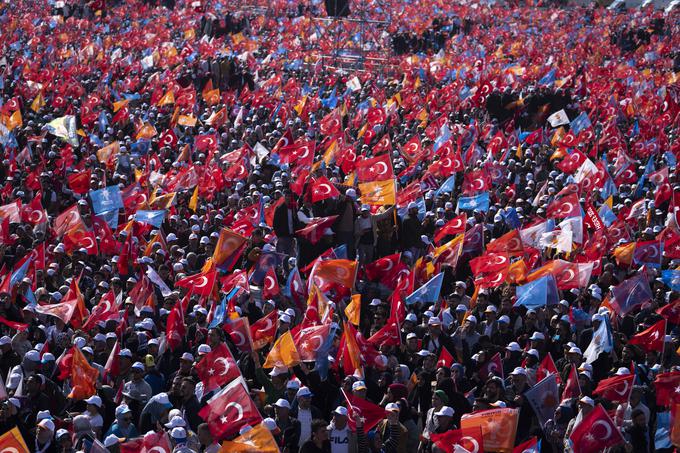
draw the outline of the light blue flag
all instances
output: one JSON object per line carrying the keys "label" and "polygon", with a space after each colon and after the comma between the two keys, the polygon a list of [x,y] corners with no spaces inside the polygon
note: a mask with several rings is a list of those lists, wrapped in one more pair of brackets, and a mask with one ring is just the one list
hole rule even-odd
{"label": "light blue flag", "polygon": [[669,269],[661,271],[661,281],[673,291],[680,291],[680,270]]}
{"label": "light blue flag", "polygon": [[167,210],[154,210],[150,211],[146,210],[140,210],[135,213],[135,219],[137,222],[149,224],[159,229],[164,220]]}
{"label": "light blue flag", "polygon": [[604,223],[606,227],[608,227],[617,220],[616,216],[607,204],[603,204],[598,210],[598,214]]}
{"label": "light blue flag", "polygon": [[228,302],[238,293],[239,287],[235,287],[227,294],[223,298],[220,304],[217,308],[215,312],[214,316],[209,325],[209,328],[215,328],[222,324],[225,318],[226,314],[226,307]]}
{"label": "light blue flag", "polygon": [[348,259],[348,254],[347,247],[346,243],[341,245],[333,249],[333,252],[337,259]]}
{"label": "light blue flag", "polygon": [[455,186],[455,173],[448,178],[447,178],[441,186],[436,190],[435,194],[438,196],[442,193],[452,193],[453,190]]}
{"label": "light blue flag", "polygon": [[10,278],[10,288],[14,287],[18,283],[25,277],[29,267],[33,260],[33,258],[28,258],[21,266],[21,267],[13,272]]}
{"label": "light blue flag", "polygon": [[122,209],[124,206],[119,187],[117,186],[111,186],[101,189],[88,192],[92,202],[94,211],[96,215],[106,211],[110,211]]}
{"label": "light blue flag", "polygon": [[511,228],[516,229],[521,226],[521,222],[518,216],[517,212],[515,208],[507,208],[501,212],[501,215],[506,224]]}
{"label": "light blue flag", "polygon": [[329,354],[333,344],[336,335],[337,327],[330,327],[329,334],[317,352],[316,368],[322,381],[326,379],[328,375],[329,365]]}
{"label": "light blue flag", "polygon": [[588,116],[585,112],[581,112],[575,119],[571,121],[570,126],[570,130],[574,135],[578,135],[581,131],[591,126],[591,123]]}
{"label": "light blue flag", "polygon": [[117,209],[110,211],[105,211],[96,215],[98,217],[105,221],[114,232],[118,227],[118,215],[119,213]]}
{"label": "light blue flag", "polygon": [[553,68],[537,82],[539,83],[537,84],[544,86],[549,86],[553,85],[556,80],[556,70],[557,69]]}
{"label": "light blue flag", "polygon": [[447,123],[446,123],[440,127],[439,134],[435,140],[433,147],[433,149],[435,152],[444,144],[451,138],[451,133]]}
{"label": "light blue flag", "polygon": [[654,441],[655,447],[657,449],[665,449],[673,447],[670,440],[670,427],[671,429],[670,411],[666,411],[664,412],[657,412],[656,421],[656,429]]}
{"label": "light blue flag", "polygon": [[458,210],[479,210],[483,212],[487,212],[489,208],[490,201],[488,192],[483,192],[483,193],[470,197],[460,197],[458,200]]}
{"label": "light blue flag", "polygon": [[525,306],[528,308],[536,308],[544,306],[547,304],[548,298],[549,276],[545,276],[543,277],[516,288],[516,295],[517,299],[514,305],[516,307],[521,306]]}
{"label": "light blue flag", "polygon": [[593,337],[589,345],[583,354],[583,357],[587,363],[592,363],[603,353],[609,353],[613,348],[613,338],[611,332],[611,328],[608,315],[601,315],[604,319],[600,324],[600,325],[593,333]]}
{"label": "light blue flag", "polygon": [[432,303],[436,303],[439,297],[443,280],[444,273],[439,273],[411,294],[405,298],[405,302],[407,305],[411,305],[417,302],[421,302],[425,304]]}

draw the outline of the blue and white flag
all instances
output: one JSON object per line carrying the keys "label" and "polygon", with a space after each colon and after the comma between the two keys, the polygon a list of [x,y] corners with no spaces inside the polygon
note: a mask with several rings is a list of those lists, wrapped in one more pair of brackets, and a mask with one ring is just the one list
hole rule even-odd
{"label": "blue and white flag", "polygon": [[159,229],[165,217],[167,210],[150,210],[152,211],[144,210],[140,210],[135,213],[135,219],[137,222],[149,224]]}
{"label": "blue and white flag", "polygon": [[460,197],[458,200],[458,210],[478,210],[483,212],[487,212],[489,208],[490,201],[488,192],[483,192],[483,193],[470,197]]}
{"label": "blue and white flag", "polygon": [[88,192],[92,201],[94,212],[97,215],[106,211],[116,211],[123,208],[124,206],[120,190],[121,189],[117,186],[111,186],[101,189]]}
{"label": "blue and white flag", "polygon": [[439,297],[443,280],[444,273],[439,273],[411,294],[405,298],[405,302],[407,305],[411,305],[417,302],[421,302],[425,304],[430,303],[436,303]]}

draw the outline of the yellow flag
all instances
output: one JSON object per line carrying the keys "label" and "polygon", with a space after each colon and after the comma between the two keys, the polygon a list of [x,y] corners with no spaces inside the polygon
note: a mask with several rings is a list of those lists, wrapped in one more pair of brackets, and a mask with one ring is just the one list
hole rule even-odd
{"label": "yellow flag", "polygon": [[173,204],[176,196],[176,192],[172,192],[161,196],[160,197],[156,197],[150,202],[150,206],[154,209],[169,209]]}
{"label": "yellow flag", "polygon": [[35,112],[36,112],[45,105],[45,102],[41,92],[39,92],[31,104],[31,109]]}
{"label": "yellow flag", "polygon": [[17,111],[13,112],[9,119],[9,123],[7,124],[8,130],[12,130],[17,127],[21,127],[23,125],[22,116],[20,110],[15,110]]}
{"label": "yellow flag", "polygon": [[175,100],[174,95],[172,91],[169,91],[165,93],[165,94],[157,103],[158,106],[170,105],[175,103]]}
{"label": "yellow flag", "polygon": [[154,126],[149,123],[144,123],[137,133],[136,138],[138,140],[143,139],[148,140],[157,135],[157,132]]}
{"label": "yellow flag", "polygon": [[17,427],[15,427],[1,435],[0,436],[0,451],[6,452],[27,453],[30,451],[25,442],[21,433]]}
{"label": "yellow flag", "polygon": [[127,105],[128,105],[129,101],[126,99],[116,102],[113,103],[113,109],[114,113],[116,112]]}
{"label": "yellow flag", "polygon": [[197,122],[197,118],[191,115],[187,116],[188,115],[179,115],[177,122],[177,124],[182,125],[188,127],[193,127],[195,126]]}
{"label": "yellow flag", "polygon": [[351,300],[345,309],[345,313],[347,317],[349,322],[358,327],[360,319],[361,299],[361,294],[355,294],[351,296]]}
{"label": "yellow flag", "polygon": [[273,436],[267,427],[261,424],[254,427],[231,441],[224,441],[221,446],[220,453],[279,453],[279,449]]}
{"label": "yellow flag", "polygon": [[214,89],[207,92],[203,93],[204,101],[205,99],[206,104],[210,106],[218,104],[220,100],[220,93],[219,89]]}
{"label": "yellow flag", "polygon": [[604,204],[606,204],[611,210],[613,207],[613,196],[610,195],[605,201]]}
{"label": "yellow flag", "polygon": [[358,186],[361,193],[360,203],[370,205],[396,205],[396,183],[394,179],[378,181],[364,183],[360,183]]}
{"label": "yellow flag", "polygon": [[632,242],[632,243],[622,245],[615,248],[612,253],[616,259],[618,264],[624,264],[629,265],[632,263],[633,255],[635,249],[636,243]]}
{"label": "yellow flag", "polygon": [[300,359],[299,354],[296,348],[290,331],[287,331],[277,339],[268,355],[264,364],[263,363],[263,368],[273,368],[276,366],[280,366],[293,367],[300,363]]}
{"label": "yellow flag", "polygon": [[196,212],[197,208],[198,198],[198,186],[197,184],[193,193],[189,203],[189,209],[190,209],[194,212]]}
{"label": "yellow flag", "polygon": [[118,154],[120,149],[119,142],[116,141],[102,148],[96,152],[97,156],[100,163],[104,163],[108,162],[110,158]]}

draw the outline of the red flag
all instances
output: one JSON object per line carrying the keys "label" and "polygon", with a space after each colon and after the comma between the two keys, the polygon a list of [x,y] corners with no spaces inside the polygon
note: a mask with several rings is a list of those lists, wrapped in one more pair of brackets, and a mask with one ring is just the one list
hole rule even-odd
{"label": "red flag", "polygon": [[231,353],[225,343],[221,342],[218,346],[205,355],[194,368],[204,385],[205,393],[222,386],[242,375]]}
{"label": "red flag", "polygon": [[130,439],[120,444],[120,453],[169,453],[174,450],[169,438],[168,433],[162,431],[160,432],[150,432],[141,437]]}
{"label": "red flag", "polygon": [[321,201],[332,198],[337,198],[340,194],[340,193],[333,183],[330,182],[325,176],[321,176],[321,177],[313,179],[309,186],[309,189],[311,193],[311,199],[313,203]]}
{"label": "red flag", "polygon": [[502,252],[500,253],[486,253],[469,261],[469,264],[472,271],[473,275],[477,276],[482,274],[493,273],[497,273],[509,267],[510,261],[506,252]]}
{"label": "red flag", "polygon": [[251,336],[250,327],[247,318],[237,318],[223,324],[223,330],[229,334],[231,340],[238,349],[242,352],[249,352],[253,351],[253,346]]}
{"label": "red flag", "polygon": [[115,296],[113,290],[111,290],[103,295],[97,305],[92,310],[87,320],[82,328],[84,331],[88,331],[100,321],[107,321],[111,319],[118,319],[120,316],[119,312],[121,300]]}
{"label": "red flag", "polygon": [[319,218],[312,221],[305,227],[295,232],[298,235],[306,239],[314,245],[318,243],[321,239],[325,230],[331,227],[337,218],[337,214],[332,216]]}
{"label": "red flag", "polygon": [[69,188],[75,193],[82,195],[86,194],[90,191],[90,186],[91,170],[87,169],[89,170],[71,173],[67,178]]}
{"label": "red flag", "polygon": [[430,436],[431,440],[438,448],[446,453],[455,453],[455,446],[459,446],[470,452],[484,452],[482,428],[479,426],[467,428],[450,430],[439,434],[433,432]]}
{"label": "red flag", "polygon": [[357,162],[355,170],[356,170],[357,180],[360,182],[368,182],[388,180],[394,178],[394,174],[391,161],[391,155],[388,153],[373,158],[361,160],[362,161]]}
{"label": "red flag", "polygon": [[602,451],[606,448],[622,443],[624,440],[620,432],[607,413],[602,406],[598,404],[574,429],[569,438],[573,444],[573,451],[576,453],[584,453]]}
{"label": "red flag", "polygon": [[341,390],[347,402],[348,416],[348,425],[352,431],[356,431],[355,414],[358,414],[364,418],[364,431],[368,432],[383,419],[385,418],[385,410],[381,407],[368,401],[350,394],[348,394],[343,390]]}
{"label": "red flag", "polygon": [[607,379],[601,380],[592,395],[600,395],[604,398],[614,403],[624,403],[628,402],[633,386],[635,375],[633,374],[626,374],[628,375],[615,376]]}
{"label": "red flag", "polygon": [[18,331],[21,332],[27,329],[29,326],[28,324],[12,321],[11,321],[7,319],[2,316],[0,316],[0,324],[2,324],[10,328]]}
{"label": "red flag", "polygon": [[667,321],[673,324],[680,324],[680,299],[676,299],[676,300],[656,310],[656,313],[662,316],[667,319]]}
{"label": "red flag", "polygon": [[514,229],[489,243],[486,248],[487,252],[495,252],[500,253],[505,252],[511,256],[523,255],[524,249],[523,244],[518,230]]}
{"label": "red flag", "polygon": [[33,225],[37,225],[42,223],[47,222],[48,218],[46,213],[42,205],[41,195],[39,192],[31,201],[29,204],[22,206],[21,211],[21,218],[23,222],[27,222]]}
{"label": "red flag", "polygon": [[488,191],[490,187],[490,178],[485,169],[480,169],[465,173],[462,188],[463,194],[470,195],[481,192]]}
{"label": "red flag", "polygon": [[203,272],[183,278],[175,283],[175,287],[181,287],[190,288],[193,293],[203,296],[208,296],[211,294],[215,284],[217,273],[215,269],[212,269],[207,272]]}
{"label": "red flag", "polygon": [[571,154],[566,155],[562,161],[555,166],[564,172],[564,173],[568,174],[572,174],[587,160],[587,156],[575,149]]}
{"label": "red flag", "polygon": [[533,436],[532,438],[521,444],[513,448],[512,453],[540,453],[538,438]]}
{"label": "red flag", "polygon": [[119,373],[119,361],[120,345],[118,340],[117,340],[108,357],[103,370],[102,377],[104,381],[108,377],[112,378],[109,380],[113,382],[113,378],[117,377]]}
{"label": "red flag", "polygon": [[631,337],[628,344],[635,344],[637,345],[647,352],[652,351],[657,351],[661,352],[663,349],[666,331],[666,320],[664,319],[659,321],[647,329]]}
{"label": "red flag", "polygon": [[442,349],[439,357],[437,363],[437,367],[441,367],[450,368],[452,364],[453,366],[454,361],[453,357],[446,347],[442,347]]}
{"label": "red flag", "polygon": [[267,315],[257,321],[250,326],[253,349],[258,350],[269,344],[274,340],[278,326],[278,312],[274,310]]}
{"label": "red flag", "polygon": [[636,242],[635,249],[633,253],[633,262],[637,264],[643,264],[660,265],[663,257],[663,242],[654,240],[650,241]]}
{"label": "red flag", "polygon": [[376,280],[389,273],[400,261],[401,253],[394,253],[396,254],[389,255],[372,262],[365,265],[364,270],[366,277],[370,280]]}
{"label": "red flag", "polygon": [[662,373],[657,375],[653,383],[656,391],[656,395],[657,405],[662,406],[671,406],[672,403],[680,402],[680,372],[674,371],[675,372]]}
{"label": "red flag", "polygon": [[280,294],[280,288],[276,274],[273,267],[270,267],[267,271],[264,278],[262,286],[262,295],[263,299],[272,299]]}
{"label": "red flag", "polygon": [[561,380],[559,375],[555,364],[550,353],[548,353],[539,365],[536,372],[536,382],[540,382],[546,377],[555,373],[558,384],[561,384]]}
{"label": "red flag", "polygon": [[94,232],[85,230],[85,229],[79,227],[75,227],[66,232],[63,238],[64,247],[67,253],[71,253],[75,250],[82,248],[86,249],[88,255],[97,255],[98,251],[96,239]]}
{"label": "red flag", "polygon": [[569,376],[563,390],[562,401],[573,398],[575,399],[579,397],[581,393],[580,385],[578,380],[578,376],[576,366],[572,364]]}
{"label": "red flag", "polygon": [[438,244],[447,236],[454,236],[461,233],[465,232],[467,221],[467,215],[468,214],[464,213],[456,217],[455,217],[449,221],[437,231],[434,237],[434,242]]}
{"label": "red flag", "polygon": [[401,337],[399,325],[396,321],[389,322],[369,338],[366,340],[377,348],[379,348],[384,345],[389,346],[399,346],[401,343]]}
{"label": "red flag", "polygon": [[234,380],[226,386],[218,393],[214,395],[197,414],[207,422],[211,433],[218,440],[225,439],[237,433],[243,426],[248,425],[252,426],[262,422],[262,418],[257,408],[247,392],[247,388],[243,379],[239,378]]}
{"label": "red flag", "polygon": [[503,378],[503,369],[502,360],[499,352],[493,355],[489,361],[482,365],[478,372],[479,377],[482,381],[486,381],[488,379],[492,376],[497,376]]}
{"label": "red flag", "polygon": [[330,324],[329,323],[321,325],[303,328],[295,335],[294,340],[295,345],[301,360],[306,361],[313,361],[317,360],[317,355],[319,350],[325,342],[330,332]]}
{"label": "red flag", "polygon": [[551,218],[565,218],[577,216],[580,216],[580,207],[578,194],[572,192],[571,194],[564,196],[559,199],[554,201],[548,205],[547,212],[547,216]]}
{"label": "red flag", "polygon": [[173,350],[180,346],[186,334],[186,326],[184,322],[184,308],[181,300],[178,300],[173,308],[170,312],[167,319],[166,332],[167,343],[171,350]]}

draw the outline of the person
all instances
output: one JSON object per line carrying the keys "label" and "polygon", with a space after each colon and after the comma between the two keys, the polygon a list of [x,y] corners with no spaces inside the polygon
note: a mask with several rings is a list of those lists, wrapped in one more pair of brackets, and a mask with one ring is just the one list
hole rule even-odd
{"label": "person", "polygon": [[333,412],[333,417],[328,427],[328,434],[330,445],[330,449],[331,453],[356,453],[358,448],[356,436],[349,427],[348,422],[348,411],[346,407],[342,406],[338,406]]}
{"label": "person", "polygon": [[294,233],[299,229],[300,222],[297,218],[296,209],[296,205],[291,191],[287,190],[284,194],[284,202],[277,207],[274,213],[273,227],[277,237],[277,243],[276,248],[277,252],[283,253],[289,256],[296,256],[296,250]]}
{"label": "person", "polygon": [[329,441],[328,425],[326,421],[321,419],[316,419],[312,421],[311,428],[311,437],[300,446],[299,453],[328,453],[332,450]]}
{"label": "person", "polygon": [[55,428],[54,422],[49,419],[43,419],[37,424],[33,451],[41,453],[57,453],[59,450],[57,445],[54,440]]}
{"label": "person", "polygon": [[201,447],[199,453],[218,453],[221,447],[219,443],[215,441],[210,431],[207,423],[202,423],[198,426],[197,433],[198,437]]}
{"label": "person", "polygon": [[118,438],[132,438],[137,437],[139,433],[133,421],[132,412],[130,408],[126,405],[119,405],[115,410],[115,422],[110,427],[105,436],[115,435]]}

